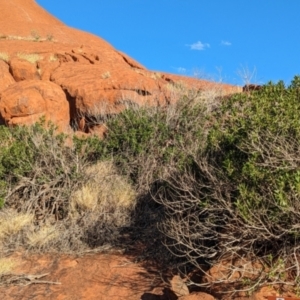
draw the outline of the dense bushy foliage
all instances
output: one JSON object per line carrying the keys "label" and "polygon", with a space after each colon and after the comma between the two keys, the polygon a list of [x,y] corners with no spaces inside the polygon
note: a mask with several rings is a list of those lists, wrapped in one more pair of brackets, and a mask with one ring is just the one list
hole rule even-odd
{"label": "dense bushy foliage", "polygon": [[248,222],[258,222],[257,218],[263,210],[265,214],[261,220],[276,237],[281,236],[282,242],[298,237],[299,233],[296,225],[298,221],[300,182],[299,146],[300,134],[300,100],[299,79],[297,76],[287,89],[282,82],[275,84],[270,83],[262,87],[260,91],[253,92],[249,95],[245,94],[237,95],[225,102],[215,116],[217,121],[209,136],[209,149],[216,159],[216,165],[230,181],[234,204],[243,217]]}
{"label": "dense bushy foliage", "polygon": [[186,93],[177,104],[169,107],[144,108],[130,109],[124,111],[108,122],[108,137],[103,141],[102,148],[102,155],[107,158],[112,157],[122,173],[130,177],[133,182],[137,185],[139,189],[147,190],[153,181],[159,179],[160,175],[170,163],[176,164],[176,168],[183,169],[185,165],[191,163],[189,153],[184,150],[182,146],[183,145],[193,151],[195,141],[198,141],[200,146],[206,133],[205,129],[207,109],[199,100],[200,94],[196,93]]}
{"label": "dense bushy foliage", "polygon": [[[216,264],[225,259],[234,260],[243,258],[252,261],[259,261],[261,269],[247,279],[255,284],[294,282],[300,278],[298,256],[299,258],[300,180],[299,140],[300,136],[300,100],[299,77],[295,77],[290,86],[285,87],[283,82],[267,84],[257,91],[234,95],[226,99],[220,104],[216,98],[213,110],[209,109],[196,97],[184,97],[177,107],[167,110],[152,110],[126,111],[109,124],[110,133],[105,145],[107,153],[114,153],[114,158],[121,170],[131,175],[139,186],[146,186],[152,193],[152,198],[162,206],[164,216],[159,222],[159,227],[167,238],[165,242],[172,253],[186,260],[204,271],[210,265]],[[228,278],[238,270],[231,266],[227,271]],[[233,284],[242,284],[245,278],[237,278]],[[220,282],[214,278],[213,283]]]}
{"label": "dense bushy foliage", "polygon": [[33,210],[40,206],[40,199],[44,197],[50,198],[47,205],[49,211],[56,210],[57,214],[59,210],[63,210],[64,201],[61,199],[55,199],[58,195],[62,196],[60,189],[64,187],[73,179],[78,175],[74,164],[69,164],[73,159],[75,154],[70,151],[64,145],[66,137],[55,133],[55,127],[51,125],[45,130],[45,123],[42,121],[30,127],[21,126],[10,129],[3,126],[0,127],[1,141],[0,172],[0,179],[3,183],[3,188],[7,191],[6,195],[7,201],[6,205],[16,207],[27,206],[25,202],[32,203],[28,206]]}
{"label": "dense bushy foliage", "polygon": [[20,246],[33,250],[70,251],[81,251],[100,246],[104,243],[115,240],[118,235],[118,230],[130,221],[130,212],[135,205],[134,191],[124,178],[118,175],[111,162],[95,163],[95,154],[102,143],[96,143],[94,138],[84,141],[75,140],[72,146],[72,140],[62,134],[57,134],[56,129],[53,125],[41,122],[29,127],[23,126],[11,128],[0,126],[0,192],[2,209],[0,211],[0,250],[12,250]]}
{"label": "dense bushy foliage", "polygon": [[[297,76],[289,87],[285,87],[282,81],[277,84],[268,83],[261,90],[246,94],[237,94],[226,100],[211,116],[213,125],[210,129],[205,150],[194,154],[194,169],[187,168],[184,174],[176,172],[167,180],[168,186],[159,196],[158,201],[167,207],[169,218],[162,227],[166,234],[174,240],[169,247],[179,255],[186,255],[189,261],[200,267],[203,262],[215,264],[224,259],[234,260],[238,259],[259,260],[263,267],[258,273],[249,277],[256,283],[275,282],[279,283],[299,281],[299,253],[300,183],[299,145],[300,131],[300,100],[299,79]],[[231,265],[227,272],[228,278],[238,270]],[[246,278],[240,278],[235,281],[241,282]],[[276,266],[274,274],[269,271]],[[278,261],[282,262],[278,268]]]}
{"label": "dense bushy foliage", "polygon": [[[103,227],[118,223],[117,219],[125,220],[116,226],[138,226],[138,236],[145,235],[144,243],[160,240],[180,262],[195,266],[204,273],[212,266],[225,261],[222,278],[213,278],[197,284],[208,287],[224,282],[232,284],[236,289],[250,289],[267,283],[296,285],[300,278],[300,157],[300,77],[296,77],[287,88],[283,82],[266,84],[256,91],[236,94],[226,98],[214,97],[207,101],[201,92],[193,93],[188,91],[182,94],[180,101],[167,107],[129,108],[107,121],[107,137],[102,141],[93,136],[83,140],[74,137],[74,147],[65,147],[65,137],[54,135],[54,129],[46,132],[39,124],[29,130],[24,127],[12,129],[0,127],[0,206],[34,211],[37,218],[42,211],[45,221],[47,215],[54,215],[57,221],[75,216],[77,226],[88,223],[86,216],[91,216],[95,211],[105,215],[106,209],[116,212],[107,224],[98,220],[91,224],[107,234]],[[116,170],[128,179],[122,184],[127,190],[123,206],[118,210],[109,205],[118,206],[115,198],[122,196],[114,183],[110,185],[109,181],[121,182]],[[109,174],[104,181],[96,173],[87,179],[85,169],[94,170],[96,165],[100,173],[109,166]],[[134,194],[128,182],[133,185],[137,194],[138,203],[132,200]],[[100,240],[95,229],[91,235],[94,241]],[[246,269],[249,261],[254,262],[256,269]],[[103,191],[109,192],[115,188],[114,194],[103,195]],[[154,226],[159,228],[161,235],[154,231]],[[97,186],[101,181],[107,188]],[[244,276],[236,276],[237,272]]]}

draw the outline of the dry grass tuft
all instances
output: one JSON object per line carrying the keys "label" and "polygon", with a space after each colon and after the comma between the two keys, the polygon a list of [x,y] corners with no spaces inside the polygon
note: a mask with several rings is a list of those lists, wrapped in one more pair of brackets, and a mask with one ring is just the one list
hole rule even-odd
{"label": "dry grass tuft", "polygon": [[76,207],[83,210],[94,211],[109,207],[116,209],[119,208],[129,209],[133,207],[135,203],[135,193],[133,189],[127,181],[122,176],[118,175],[116,170],[113,165],[113,163],[109,161],[100,162],[87,168],[86,173],[89,179],[89,180],[81,189],[76,191],[71,199],[70,204],[73,211]]}
{"label": "dry grass tuft", "polygon": [[111,77],[111,75],[109,71],[104,72],[101,76],[102,78],[103,79],[107,79]]}
{"label": "dry grass tuft", "polygon": [[59,232],[57,226],[49,224],[44,224],[38,231],[32,232],[28,232],[27,235],[27,242],[29,246],[33,248],[36,247],[43,247],[50,243],[59,237]]}
{"label": "dry grass tuft", "polygon": [[16,265],[15,261],[9,258],[0,258],[0,277],[4,275],[8,275],[8,274],[12,273],[13,270]]}
{"label": "dry grass tuft", "polygon": [[57,55],[55,54],[51,54],[49,58],[49,61],[52,62],[59,60],[58,59]]}
{"label": "dry grass tuft", "polygon": [[2,241],[7,237],[14,235],[21,231],[24,227],[28,226],[33,223],[34,216],[30,214],[26,213],[17,213],[16,211],[10,210],[5,210],[1,212],[0,217],[0,241]]}
{"label": "dry grass tuft", "polygon": [[16,40],[29,41],[42,42],[49,41],[53,42],[55,41],[53,35],[51,34],[47,34],[46,37],[41,37],[38,32],[34,31],[32,31],[30,36],[22,36],[12,35],[0,34],[0,40]]}
{"label": "dry grass tuft", "polygon": [[39,54],[35,53],[18,53],[17,56],[21,59],[27,60],[28,62],[33,63],[33,64],[42,59],[42,58]]}
{"label": "dry grass tuft", "polygon": [[8,53],[2,52],[0,52],[0,60],[2,60],[6,62],[10,61],[9,60],[9,56]]}
{"label": "dry grass tuft", "polygon": [[92,211],[94,211],[98,205],[98,191],[93,189],[92,185],[90,184],[89,184],[84,186],[79,190],[75,192],[73,197],[71,201],[71,205],[73,208],[78,207],[83,210]]}

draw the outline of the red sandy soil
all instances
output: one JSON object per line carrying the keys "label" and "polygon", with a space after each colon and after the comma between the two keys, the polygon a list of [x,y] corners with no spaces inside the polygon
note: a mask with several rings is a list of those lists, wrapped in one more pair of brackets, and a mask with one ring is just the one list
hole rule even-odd
{"label": "red sandy soil", "polygon": [[[46,255],[32,255],[24,257],[19,252],[13,255],[17,266],[13,274],[40,275],[48,274],[31,282],[25,279],[20,279],[18,283],[22,285],[13,285],[9,287],[0,287],[0,291],[1,299],[13,300],[36,299],[55,299],[60,300],[93,299],[97,300],[106,299],[116,300],[123,299],[144,299],[154,288],[163,287],[163,285],[157,271],[152,273],[148,271],[138,263],[134,263],[134,257],[125,256],[114,254],[92,254],[81,256],[72,256],[48,254]],[[156,289],[158,293],[162,290]]]}

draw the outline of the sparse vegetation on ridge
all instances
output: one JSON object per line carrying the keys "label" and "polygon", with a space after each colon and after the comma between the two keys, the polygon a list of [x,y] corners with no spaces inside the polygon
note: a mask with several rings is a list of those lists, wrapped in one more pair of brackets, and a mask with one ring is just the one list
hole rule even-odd
{"label": "sparse vegetation on ridge", "polygon": [[[300,123],[300,77],[296,77],[287,88],[282,82],[270,83],[251,93],[237,94],[222,100],[217,93],[195,92],[181,89],[180,101],[167,107],[128,108],[118,115],[107,119],[107,137],[102,141],[93,136],[83,140],[74,137],[72,148],[65,146],[65,135],[56,135],[53,127],[46,129],[39,123],[32,127],[0,128],[0,196],[2,200],[2,208],[0,212],[0,239],[4,253],[21,245],[33,251],[82,251],[99,247],[107,244],[122,246],[122,233],[129,232],[133,240],[141,239],[145,245],[145,255],[158,260],[162,263],[170,258],[178,262],[179,270],[197,269],[206,280],[192,283],[207,289],[226,284],[229,290],[250,291],[266,284],[295,288],[300,279],[299,227],[300,211],[300,161],[299,157]],[[217,278],[209,275],[208,269],[222,263],[224,277]],[[162,248],[155,248],[156,256],[153,252],[154,242]]]}
{"label": "sparse vegetation on ridge", "polygon": [[[23,59],[29,62],[34,64],[35,63],[43,58],[40,54],[34,53],[25,53],[19,52],[18,54],[17,52],[17,57],[21,59]],[[10,58],[9,54],[5,52],[0,52],[0,60],[2,60],[6,62],[8,62]],[[54,55],[53,55],[48,59],[51,61],[55,61],[56,59]]]}
{"label": "sparse vegetation on ridge", "polygon": [[5,52],[0,52],[0,60],[2,60],[6,62],[10,61],[9,60],[9,54]]}
{"label": "sparse vegetation on ridge", "polygon": [[21,59],[23,59],[33,64],[42,59],[41,55],[40,55],[36,53],[17,53],[17,56]]}
{"label": "sparse vegetation on ridge", "polygon": [[32,30],[30,35],[28,36],[9,35],[3,34],[0,33],[0,40],[15,40],[32,41],[39,42],[52,41],[50,42],[54,41],[54,38],[52,34],[47,34],[46,37],[44,37],[40,36],[38,32],[34,30]]}

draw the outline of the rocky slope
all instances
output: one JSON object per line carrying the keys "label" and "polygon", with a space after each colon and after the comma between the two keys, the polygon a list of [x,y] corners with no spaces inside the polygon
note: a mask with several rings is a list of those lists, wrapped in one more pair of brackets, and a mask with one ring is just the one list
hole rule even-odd
{"label": "rocky slope", "polygon": [[1,2],[0,7],[1,14],[0,25],[0,124],[30,124],[38,120],[43,116],[48,120],[55,122],[61,131],[70,132],[74,130],[82,131],[87,133],[93,131],[91,119],[97,119],[98,115],[117,113],[127,105],[149,105],[164,104],[174,100],[172,93],[172,87],[180,82],[197,89],[207,90],[217,86],[221,96],[242,90],[242,88],[223,84],[217,84],[185,77],[149,71],[133,59],[121,52],[99,37],[69,27],[48,13],[33,0],[11,0]]}

